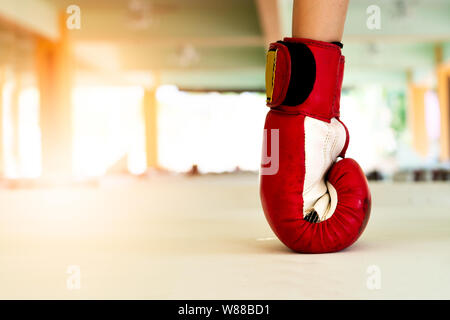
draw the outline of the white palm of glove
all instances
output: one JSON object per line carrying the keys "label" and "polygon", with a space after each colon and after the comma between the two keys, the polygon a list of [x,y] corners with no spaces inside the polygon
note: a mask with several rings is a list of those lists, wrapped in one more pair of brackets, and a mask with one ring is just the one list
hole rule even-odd
{"label": "white palm of glove", "polygon": [[333,186],[325,181],[326,174],[334,163],[344,147],[347,138],[345,128],[337,119],[333,118],[330,123],[309,117],[305,117],[304,125],[305,137],[305,176],[303,192],[303,198],[304,202],[303,209],[303,215],[305,217],[316,212],[319,220],[314,222],[324,221],[332,216],[337,204],[337,194]]}

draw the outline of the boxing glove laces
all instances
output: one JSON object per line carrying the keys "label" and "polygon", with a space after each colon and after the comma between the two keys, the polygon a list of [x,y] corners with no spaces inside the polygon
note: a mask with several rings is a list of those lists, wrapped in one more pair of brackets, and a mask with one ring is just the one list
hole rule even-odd
{"label": "boxing glove laces", "polygon": [[371,195],[365,175],[355,160],[344,157],[350,140],[347,128],[340,119],[340,99],[345,59],[341,52],[341,47],[336,44],[300,38],[286,38],[270,45],[267,55],[266,80],[267,106],[271,108],[266,117],[264,134],[263,151],[260,179],[260,194],[262,205],[266,218],[277,237],[288,247],[297,252],[312,253],[322,253],[339,251],[351,245],[359,238],[366,226],[370,215],[371,205]]}

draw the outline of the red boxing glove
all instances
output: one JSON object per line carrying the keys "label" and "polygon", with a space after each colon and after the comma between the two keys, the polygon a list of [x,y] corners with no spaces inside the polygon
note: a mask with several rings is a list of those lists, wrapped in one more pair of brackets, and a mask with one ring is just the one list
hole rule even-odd
{"label": "red boxing glove", "polygon": [[367,181],[363,172],[355,160],[349,159],[337,161],[338,157],[344,158],[349,141],[348,130],[339,118],[340,97],[345,59],[338,45],[309,39],[285,38],[284,40],[271,44],[267,57],[266,82],[267,104],[271,109],[267,115],[265,125],[264,146],[260,184],[260,195],[265,215],[272,229],[280,240],[294,251],[308,253],[322,253],[339,251],[353,244],[362,233],[369,219],[371,206],[371,197]]}

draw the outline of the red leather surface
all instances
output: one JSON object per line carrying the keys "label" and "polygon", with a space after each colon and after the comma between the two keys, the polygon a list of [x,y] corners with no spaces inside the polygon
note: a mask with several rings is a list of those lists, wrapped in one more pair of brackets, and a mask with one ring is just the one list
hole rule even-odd
{"label": "red leather surface", "polygon": [[[339,121],[339,103],[344,67],[344,58],[339,47],[335,45],[313,40],[285,38],[284,41],[299,41],[307,44],[313,53],[315,58],[317,67],[316,80],[312,92],[305,102],[295,107],[283,106],[272,107],[266,118],[265,129],[279,129],[279,171],[273,175],[261,175],[260,184],[260,195],[265,215],[272,229],[279,239],[288,247],[297,252],[310,253],[322,253],[339,251],[353,244],[359,237],[366,226],[370,215],[371,205],[371,196],[367,181],[363,172],[355,160],[349,159],[344,159],[334,164],[327,174],[327,179],[337,191],[338,199],[336,210],[330,218],[319,223],[311,223],[303,219],[303,188],[305,176],[305,134],[304,125],[305,115],[328,122],[335,116]],[[344,158],[349,140],[348,131],[345,127],[347,139],[340,156]]]}
{"label": "red leather surface", "polygon": [[333,108],[332,112],[333,116],[338,117],[340,116],[340,105],[341,91],[342,87],[344,70],[345,64],[345,57],[341,54],[339,65],[339,71],[337,80],[338,80],[335,97],[335,100],[333,104]]}
{"label": "red leather surface", "polygon": [[302,197],[305,172],[304,131],[304,115],[290,115],[271,109],[266,118],[265,129],[279,129],[279,172],[274,175],[261,175],[260,194],[265,215],[272,229],[279,239],[288,247],[297,252],[310,253],[322,253],[339,251],[349,246],[357,240],[366,226],[370,213],[371,200],[369,188],[364,174],[358,164],[353,159],[344,159],[336,163],[328,173],[328,180],[335,188],[338,194],[338,205],[333,215],[328,219],[319,223],[311,223],[303,220],[303,201]]}
{"label": "red leather surface", "polygon": [[[336,45],[329,43],[307,39],[289,38],[285,38],[284,41],[289,42],[301,42],[307,45],[313,54],[315,59],[316,67],[316,78],[313,89],[305,102],[297,106],[289,106],[279,105],[275,108],[293,114],[303,114],[321,120],[329,122],[332,117],[339,117],[339,109],[340,91],[342,83],[344,64],[345,61],[341,53],[341,49]],[[277,74],[278,79],[285,79],[285,77]],[[270,107],[276,107],[273,102]]]}
{"label": "red leather surface", "polygon": [[344,158],[345,158],[346,152],[348,148],[350,138],[348,129],[346,125],[338,118],[337,119],[343,126],[345,130],[346,134],[346,141],[344,146],[340,154],[339,153],[339,157]]}

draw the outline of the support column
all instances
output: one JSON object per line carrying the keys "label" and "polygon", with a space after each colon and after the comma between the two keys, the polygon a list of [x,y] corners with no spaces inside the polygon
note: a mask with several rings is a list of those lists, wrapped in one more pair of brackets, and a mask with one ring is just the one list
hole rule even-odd
{"label": "support column", "polygon": [[5,175],[4,153],[4,128],[3,126],[4,108],[3,102],[4,96],[3,97],[4,92],[4,88],[6,80],[5,67],[0,65],[0,178],[4,177]]}
{"label": "support column", "polygon": [[62,14],[60,23],[61,37],[57,42],[53,42],[43,39],[38,39],[36,47],[36,60],[38,87],[40,92],[40,121],[42,136],[42,174],[44,178],[68,178],[72,173],[72,108],[71,104],[72,76],[72,63],[68,31],[65,25],[65,16]]}
{"label": "support column", "polygon": [[409,95],[408,104],[409,102],[408,113],[409,123],[412,134],[413,146],[417,153],[423,157],[427,157],[429,148],[428,143],[428,137],[426,129],[425,110],[425,94],[428,89],[427,87],[414,84],[409,84]]}
{"label": "support column", "polygon": [[[256,4],[258,12],[260,25],[263,32],[264,36],[265,45],[267,46],[272,42],[277,41],[283,37],[279,11],[279,5],[278,0],[257,0]],[[290,10],[290,11],[292,15],[292,10]],[[290,20],[293,17],[289,17]],[[289,34],[292,32],[289,30]]]}
{"label": "support column", "polygon": [[158,106],[156,96],[156,88],[152,89],[146,89],[144,93],[143,104],[143,110],[145,127],[146,149],[146,163],[147,169],[152,168],[158,168]]}
{"label": "support column", "polygon": [[12,155],[14,163],[14,171],[17,176],[20,176],[21,172],[20,145],[20,96],[22,89],[22,76],[20,70],[15,70],[14,75],[14,85],[11,97],[10,112],[11,116],[12,136]]}
{"label": "support column", "polygon": [[441,161],[450,161],[450,66],[440,65],[437,70],[437,85],[439,102],[441,119],[441,126],[440,149],[440,153]]}

